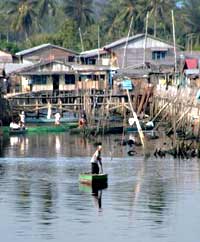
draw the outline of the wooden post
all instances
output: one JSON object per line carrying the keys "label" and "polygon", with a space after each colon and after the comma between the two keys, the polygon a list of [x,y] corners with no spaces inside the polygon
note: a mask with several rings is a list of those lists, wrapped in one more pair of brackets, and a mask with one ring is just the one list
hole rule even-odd
{"label": "wooden post", "polygon": [[59,111],[61,114],[62,116],[62,102],[60,97],[58,100],[59,107]]}
{"label": "wooden post", "polygon": [[174,49],[174,60],[175,74],[175,81],[176,83],[176,79],[177,65],[177,59],[176,48],[176,44],[175,29],[175,25],[174,16],[174,12],[175,11],[171,10],[172,18],[172,23],[173,31],[173,35]]}
{"label": "wooden post", "polygon": [[36,113],[36,117],[39,118],[39,108],[38,99],[36,99],[36,109],[35,107]]}
{"label": "wooden post", "polygon": [[51,112],[52,114],[51,109],[51,104],[49,100],[47,106],[48,107],[47,114],[47,119],[50,119],[51,117]]}

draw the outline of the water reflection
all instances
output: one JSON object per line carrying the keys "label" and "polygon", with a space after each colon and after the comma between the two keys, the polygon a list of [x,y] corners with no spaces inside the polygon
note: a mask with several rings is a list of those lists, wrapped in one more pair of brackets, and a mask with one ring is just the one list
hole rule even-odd
{"label": "water reflection", "polygon": [[39,210],[40,210],[39,214],[41,217],[41,223],[45,225],[49,225],[52,224],[52,220],[55,219],[56,205],[57,193],[56,188],[56,184],[46,180],[40,180],[38,183],[38,192],[39,190],[38,197],[39,201],[38,201],[40,206]]}
{"label": "water reflection", "polygon": [[4,157],[5,155],[5,150],[9,143],[9,139],[2,136],[0,136],[0,157]]}
{"label": "water reflection", "polygon": [[61,145],[61,143],[58,135],[56,135],[55,138],[55,147],[56,153],[60,153]]}
{"label": "water reflection", "polygon": [[26,155],[29,149],[29,139],[24,135],[19,135],[17,136],[10,136],[10,145],[13,149],[12,148],[13,153],[13,155],[16,150],[20,156],[22,156]]}
{"label": "water reflection", "polygon": [[154,221],[157,223],[162,223],[164,218],[165,212],[164,210],[168,209],[167,206],[167,187],[166,183],[160,180],[156,180],[158,181],[154,181],[149,185],[151,186],[148,196],[149,194],[148,206],[150,210],[151,213],[156,215]]}
{"label": "water reflection", "polygon": [[0,179],[3,179],[4,174],[5,176],[6,170],[6,164],[2,163],[0,163]]}
{"label": "water reflection", "polygon": [[[0,152],[6,149],[5,148],[5,145],[8,147],[6,156],[32,156],[51,157],[63,155],[72,157],[73,156],[85,156],[85,154],[93,152],[93,148],[90,143],[96,142],[93,140],[91,141],[82,137],[76,138],[78,137],[71,136],[67,133],[63,133],[58,135],[54,134],[45,133],[45,135],[40,134],[28,136],[30,135],[9,136],[9,143],[5,144],[5,141],[0,142]],[[1,147],[3,143],[4,147]],[[46,149],[50,147],[50,149]]]}
{"label": "water reflection", "polygon": [[93,185],[81,184],[80,182],[79,186],[79,190],[82,192],[84,192],[90,194],[92,196],[94,205],[96,209],[100,212],[102,211],[102,196],[103,190],[107,188],[108,186],[109,185],[105,184],[100,185],[102,184]]}
{"label": "water reflection", "polygon": [[[108,240],[115,238],[116,242],[136,240],[144,242],[175,241],[187,241],[182,238],[182,231],[187,231],[190,241],[198,241],[198,222],[200,217],[198,213],[200,196],[200,168],[198,160],[189,160],[157,159],[150,157],[146,160],[138,154],[132,157],[127,156],[126,147],[116,146],[115,137],[109,136],[101,137],[104,148],[102,154],[105,172],[109,174],[108,189],[98,189],[79,184],[78,177],[81,172],[87,170],[90,166],[89,158],[94,151],[94,143],[98,140],[86,140],[81,137],[64,134],[34,135],[9,139],[2,144],[4,157],[0,157],[0,203],[1,219],[0,223],[1,235],[4,241],[8,242],[17,241],[15,242],[28,241],[34,242],[41,241],[66,241],[66,234],[69,241],[91,241],[95,238],[97,242],[102,241],[102,236]],[[188,223],[193,228],[195,232],[188,231]],[[10,230],[12,238],[6,239]]]}

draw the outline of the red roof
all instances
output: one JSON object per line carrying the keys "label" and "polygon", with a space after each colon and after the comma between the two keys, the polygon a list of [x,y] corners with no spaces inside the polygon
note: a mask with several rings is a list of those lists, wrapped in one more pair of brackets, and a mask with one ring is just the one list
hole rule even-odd
{"label": "red roof", "polygon": [[197,69],[198,67],[198,60],[196,59],[187,59],[185,60],[186,68],[189,69]]}

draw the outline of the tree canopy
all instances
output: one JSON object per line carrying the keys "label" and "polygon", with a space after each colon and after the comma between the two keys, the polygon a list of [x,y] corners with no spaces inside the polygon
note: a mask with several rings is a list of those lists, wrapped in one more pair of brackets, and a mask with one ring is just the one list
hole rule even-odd
{"label": "tree canopy", "polygon": [[131,34],[144,33],[147,13],[149,17],[148,26],[148,33],[168,40],[172,40],[172,25],[171,10],[174,10],[177,43],[190,48],[200,49],[200,27],[199,23],[200,17],[200,7],[199,0],[119,0],[28,0],[1,0],[0,5],[0,19],[2,24],[0,27],[0,42],[4,43],[6,42],[19,48],[29,47],[46,42],[50,42],[68,48],[81,51],[81,37],[85,49],[98,48],[98,36],[100,36],[100,43],[103,45],[127,35],[131,20],[133,17],[133,23],[131,29]]}

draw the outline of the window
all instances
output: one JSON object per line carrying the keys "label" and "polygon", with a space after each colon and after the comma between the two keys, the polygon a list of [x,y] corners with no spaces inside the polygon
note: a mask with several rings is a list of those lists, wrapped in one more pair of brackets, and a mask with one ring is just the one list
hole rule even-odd
{"label": "window", "polygon": [[43,85],[47,84],[47,76],[41,76],[37,75],[39,76],[32,76],[32,84],[35,85],[33,84],[38,85]]}
{"label": "window", "polygon": [[160,60],[165,59],[166,55],[167,52],[165,51],[153,51],[152,54],[152,59],[155,60]]}
{"label": "window", "polygon": [[95,65],[96,63],[96,59],[88,59],[88,64],[91,65]]}
{"label": "window", "polygon": [[68,56],[68,62],[74,62],[75,61],[75,57],[73,56]]}
{"label": "window", "polygon": [[75,75],[71,74],[69,75],[65,75],[65,84],[69,85],[70,84],[75,84]]}
{"label": "window", "polygon": [[105,80],[105,75],[102,75],[101,73],[100,78],[101,80]]}

